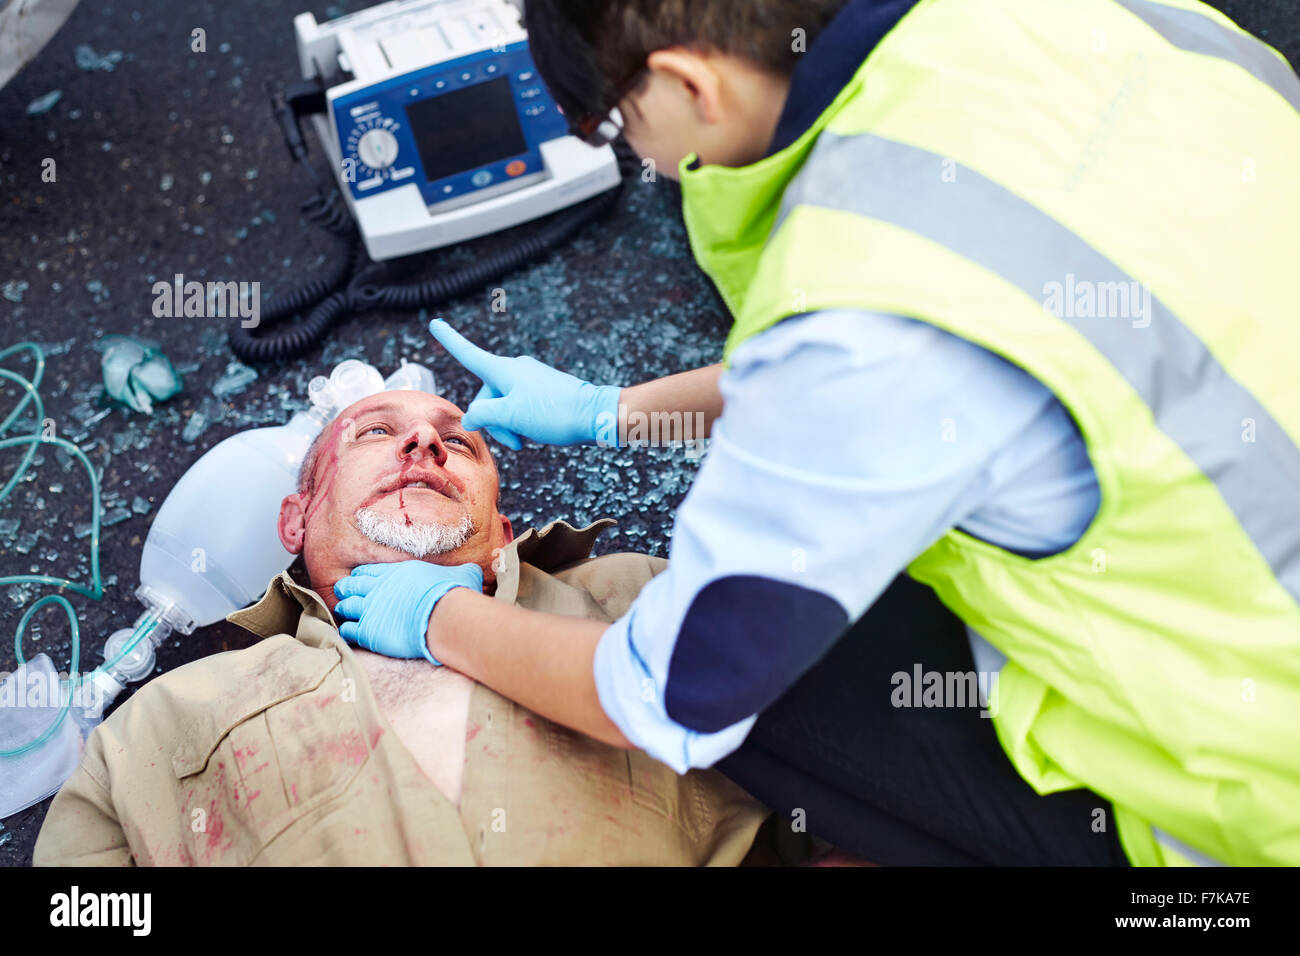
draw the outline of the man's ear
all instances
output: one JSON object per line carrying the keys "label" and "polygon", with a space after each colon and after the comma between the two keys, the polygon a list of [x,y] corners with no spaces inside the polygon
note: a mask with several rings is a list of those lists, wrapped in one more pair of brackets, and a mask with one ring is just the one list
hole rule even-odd
{"label": "man's ear", "polygon": [[512,525],[510,520],[505,514],[500,514],[499,517],[501,521],[504,536],[503,540],[503,544],[508,544],[513,541],[514,535]]}
{"label": "man's ear", "polygon": [[305,539],[305,502],[302,495],[295,493],[285,497],[281,504],[277,524],[277,530],[280,541],[286,550],[295,555],[302,553]]}
{"label": "man's ear", "polygon": [[719,122],[722,110],[721,81],[718,73],[709,59],[697,52],[684,47],[675,47],[653,51],[647,58],[646,64],[653,71],[681,83],[685,91],[692,99],[702,121],[710,124]]}

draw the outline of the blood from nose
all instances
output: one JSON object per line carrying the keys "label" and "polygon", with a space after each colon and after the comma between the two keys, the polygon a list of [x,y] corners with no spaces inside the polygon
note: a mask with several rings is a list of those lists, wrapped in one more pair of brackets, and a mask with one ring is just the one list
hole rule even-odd
{"label": "blood from nose", "polygon": [[[400,470],[399,477],[400,481],[405,482],[406,475],[413,462],[411,458],[407,457],[403,463]],[[404,500],[404,484],[399,485],[399,510],[404,511],[405,507]],[[412,524],[409,514],[404,513],[405,522],[408,527]]]}
{"label": "blood from nose", "polygon": [[447,453],[437,432],[433,431],[427,446],[421,444],[418,432],[413,434],[403,443],[402,454],[404,461],[403,467],[409,467],[419,450],[427,448],[435,464],[444,465]]}

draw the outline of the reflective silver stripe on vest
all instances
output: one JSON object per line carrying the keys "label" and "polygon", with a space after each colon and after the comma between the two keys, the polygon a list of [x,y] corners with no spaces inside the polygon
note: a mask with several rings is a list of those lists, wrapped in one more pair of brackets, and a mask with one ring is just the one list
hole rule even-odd
{"label": "reflective silver stripe on vest", "polygon": [[1157,842],[1176,852],[1191,862],[1199,866],[1214,867],[1224,867],[1226,864],[1195,849],[1180,841],[1171,835],[1153,825],[1151,829],[1154,837]]}
{"label": "reflective silver stripe on vest", "polygon": [[1238,65],[1283,96],[1296,110],[1300,112],[1300,77],[1263,42],[1225,27],[1204,14],[1145,0],[1115,0],[1122,6],[1141,19],[1173,45],[1186,51],[1216,57]]}
{"label": "reflective silver stripe on vest", "polygon": [[[870,134],[841,136],[825,130],[786,193],[772,232],[778,230],[795,205],[813,205],[848,211],[898,226],[932,241],[999,276],[1038,303],[1043,303],[1049,284],[1084,279],[1099,290],[1136,281],[1081,238],[1044,212],[977,172],[929,151]],[[1291,597],[1300,599],[1300,450],[1257,399],[1225,371],[1203,343],[1153,293],[1141,327],[1125,318],[1060,317],[1106,357],[1149,406],[1157,428],[1174,441],[1215,485],[1230,509]],[[1243,439],[1253,422],[1253,442]]]}

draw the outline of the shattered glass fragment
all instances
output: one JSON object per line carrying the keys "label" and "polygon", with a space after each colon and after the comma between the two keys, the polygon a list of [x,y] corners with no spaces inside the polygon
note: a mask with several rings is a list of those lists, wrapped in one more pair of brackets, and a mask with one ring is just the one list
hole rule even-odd
{"label": "shattered glass fragment", "polygon": [[194,410],[181,433],[182,440],[188,443],[194,443],[206,429],[211,422],[201,409]]}
{"label": "shattered glass fragment", "polygon": [[119,50],[109,51],[101,56],[88,44],[83,43],[76,47],[74,53],[76,64],[80,69],[87,71],[100,71],[111,72],[123,58],[124,54]]}
{"label": "shattered glass fragment", "polygon": [[225,352],[226,338],[224,333],[212,326],[205,326],[199,335],[199,349],[202,354],[212,356]]}
{"label": "shattered glass fragment", "polygon": [[74,336],[59,342],[44,342],[38,343],[45,354],[47,359],[52,356],[64,354],[70,351],[72,347],[76,342],[76,337]]}
{"label": "shattered glass fragment", "polygon": [[88,429],[111,413],[112,408],[106,408],[98,411],[87,404],[83,403],[72,409],[70,414]]}
{"label": "shattered glass fragment", "polygon": [[[21,606],[26,603],[30,596],[31,592],[31,588],[29,584],[20,584],[10,587],[6,593],[12,605],[16,606]],[[32,569],[32,573],[37,573],[39,569],[39,565],[33,565]]]}
{"label": "shattered glass fragment", "polygon": [[101,517],[101,527],[107,527],[112,526],[121,522],[131,517],[131,512],[128,508],[119,506],[108,511]]}
{"label": "shattered glass fragment", "polygon": [[224,398],[230,395],[237,394],[245,390],[247,386],[258,378],[258,374],[256,370],[243,364],[237,360],[232,360],[227,366],[224,375],[213,384],[212,393],[219,398]]}
{"label": "shattered glass fragment", "polygon": [[149,501],[140,496],[134,496],[131,506],[134,513],[142,515],[148,513],[152,507]]}
{"label": "shattered glass fragment", "polygon": [[61,89],[55,89],[30,101],[25,109],[28,116],[41,115],[47,113],[63,96]]}

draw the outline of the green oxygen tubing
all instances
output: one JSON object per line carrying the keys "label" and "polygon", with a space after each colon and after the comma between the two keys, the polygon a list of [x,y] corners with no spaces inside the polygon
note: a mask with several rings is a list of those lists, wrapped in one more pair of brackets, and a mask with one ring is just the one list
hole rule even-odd
{"label": "green oxygen tubing", "polygon": [[[38,389],[44,374],[45,356],[39,345],[32,342],[21,342],[0,351],[0,363],[23,350],[30,350],[34,361],[34,370],[30,380],[6,368],[0,368],[0,377],[17,384],[24,394],[0,426],[0,449],[27,446],[18,466],[0,491],[0,502],[6,500],[30,466],[39,445],[51,445],[63,449],[80,462],[89,476],[92,502],[90,549],[91,587],[86,587],[71,580],[36,574],[0,576],[0,585],[25,583],[48,584],[73,591],[97,601],[104,595],[99,558],[100,513],[100,487],[94,468],[80,448],[65,439],[43,435],[44,406]],[[17,665],[24,666],[23,640],[29,621],[46,604],[57,604],[64,609],[70,625],[71,645],[69,680],[57,717],[43,733],[23,746],[0,751],[0,757],[16,757],[39,747],[58,731],[68,713],[75,689],[95,673],[80,675],[80,632],[74,607],[60,593],[40,597],[22,615],[14,634],[14,649]],[[154,630],[160,620],[154,615],[144,615],[117,653],[95,670],[107,672]],[[29,403],[34,404],[36,428],[32,433],[12,436],[8,434]]]}

